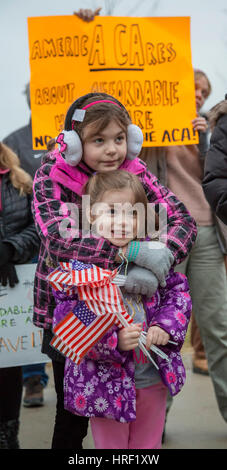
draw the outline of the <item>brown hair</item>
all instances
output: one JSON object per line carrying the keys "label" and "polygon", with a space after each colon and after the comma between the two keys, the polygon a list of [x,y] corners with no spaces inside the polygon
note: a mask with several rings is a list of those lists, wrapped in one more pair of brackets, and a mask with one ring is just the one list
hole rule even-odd
{"label": "brown hair", "polygon": [[116,103],[116,105],[106,102],[94,104],[90,107],[85,110],[85,114],[83,122],[75,121],[74,124],[74,129],[79,135],[83,142],[83,130],[86,126],[90,124],[94,124],[94,133],[99,133],[101,130],[106,128],[110,122],[114,120],[126,133],[128,125],[132,122],[127,111],[113,96],[104,94],[98,93],[87,99],[86,98],[81,107],[82,108],[87,105],[96,101],[103,101],[105,98]]}
{"label": "brown hair", "polygon": [[197,80],[195,79],[200,78],[202,77],[206,79],[208,84],[208,94],[207,98],[211,93],[212,89],[210,81],[207,76],[206,73],[199,69],[194,69],[194,79]]}
{"label": "brown hair", "polygon": [[52,152],[55,148],[56,140],[57,139],[54,138],[50,139],[47,143],[47,150],[48,152]]}
{"label": "brown hair", "polygon": [[0,167],[3,169],[9,169],[10,173],[9,176],[12,184],[15,188],[19,190],[20,195],[27,194],[32,194],[32,180],[31,176],[20,167],[20,162],[18,156],[6,145],[0,142]]}
{"label": "brown hair", "polygon": [[223,115],[227,114],[227,101],[226,99],[221,101],[220,102],[213,106],[207,114],[208,120],[210,125],[210,129],[212,133],[216,125],[219,118]]}
{"label": "brown hair", "polygon": [[98,202],[106,191],[117,190],[122,190],[129,187],[132,191],[135,199],[135,203],[140,202],[145,205],[149,202],[143,187],[138,177],[133,174],[123,170],[108,171],[110,172],[100,173],[94,174],[88,181],[85,186],[84,190],[84,194],[90,195],[91,206],[96,202]]}

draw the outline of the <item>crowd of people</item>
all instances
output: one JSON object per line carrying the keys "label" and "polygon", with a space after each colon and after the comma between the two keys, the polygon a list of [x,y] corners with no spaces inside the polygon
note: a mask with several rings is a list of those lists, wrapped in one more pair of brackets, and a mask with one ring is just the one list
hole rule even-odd
{"label": "crowd of people", "polygon": [[[213,385],[218,407],[223,419],[227,422],[227,287],[225,258],[227,251],[225,226],[227,219],[225,186],[227,169],[227,100],[217,104],[205,117],[201,110],[211,91],[211,83],[203,71],[194,69],[196,114],[191,126],[199,133],[199,144],[162,147],[142,148],[141,130],[133,123],[124,105],[114,97],[105,93],[88,93],[72,103],[66,114],[64,129],[45,153],[32,151],[31,123],[7,137],[0,145],[0,188],[4,198],[0,199],[0,284],[13,288],[19,282],[15,266],[22,263],[37,262],[34,284],[34,324],[43,330],[42,350],[52,362],[57,404],[51,449],[81,449],[90,423],[96,449],[160,449],[164,438],[165,422],[174,397],[182,388],[186,379],[181,350],[190,324],[194,372],[209,375]],[[19,449],[18,434],[23,385],[25,386],[24,406],[39,406],[43,404],[43,388],[49,383],[44,364],[0,368],[0,449]],[[108,324],[102,324],[102,335],[88,345],[88,329],[92,331],[103,317],[93,313],[102,307],[108,315]],[[78,209],[77,233],[62,228],[73,203]],[[166,223],[162,227],[160,214],[153,212],[150,216],[154,223],[150,231],[147,209],[149,203],[166,206]],[[82,202],[85,195],[90,197],[90,206],[86,210],[87,231],[81,225]],[[78,339],[67,335],[80,333],[83,324],[87,327],[78,353],[71,347]],[[77,14],[86,21],[91,21],[100,9],[94,11],[80,10]],[[65,280],[69,272],[80,282],[68,285]],[[27,84],[26,95],[30,107],[30,88]],[[56,270],[63,281],[54,282]]]}

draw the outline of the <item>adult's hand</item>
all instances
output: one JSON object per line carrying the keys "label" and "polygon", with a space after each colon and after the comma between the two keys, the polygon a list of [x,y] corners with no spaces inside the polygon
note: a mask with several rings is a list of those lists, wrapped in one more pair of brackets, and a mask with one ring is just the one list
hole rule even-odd
{"label": "adult's hand", "polygon": [[205,118],[201,116],[197,116],[196,118],[192,120],[192,125],[194,130],[200,131],[202,132],[206,132],[208,128],[207,122]]}
{"label": "adult's hand", "polygon": [[82,19],[83,21],[90,22],[94,20],[95,16],[99,15],[99,13],[101,9],[101,7],[100,7],[95,10],[94,11],[90,9],[80,9],[79,11],[75,12],[74,11],[74,16],[75,15]]}

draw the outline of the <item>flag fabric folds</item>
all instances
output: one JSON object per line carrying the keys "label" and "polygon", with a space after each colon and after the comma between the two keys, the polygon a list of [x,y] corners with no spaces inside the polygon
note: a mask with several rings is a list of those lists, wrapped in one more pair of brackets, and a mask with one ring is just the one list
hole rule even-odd
{"label": "flag fabric folds", "polygon": [[53,328],[54,336],[50,344],[65,356],[70,358],[74,363],[79,364],[84,356],[101,338],[115,323],[120,328],[127,326],[133,322],[133,320],[126,310],[119,287],[113,283],[114,278],[118,273],[117,268],[113,271],[103,269],[91,264],[85,264],[78,261],[72,261],[70,262],[61,262],[59,267],[49,274],[48,279],[53,288],[69,295],[78,294],[78,300],[76,306]]}

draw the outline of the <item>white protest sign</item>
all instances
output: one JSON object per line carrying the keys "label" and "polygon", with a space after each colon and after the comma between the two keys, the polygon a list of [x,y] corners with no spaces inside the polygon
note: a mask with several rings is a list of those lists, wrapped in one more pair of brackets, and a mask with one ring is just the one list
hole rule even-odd
{"label": "white protest sign", "polygon": [[42,336],[43,330],[35,326],[32,321],[33,315],[33,289],[36,264],[27,264],[23,265],[17,265],[16,269],[19,281],[14,288],[0,286],[0,367],[8,367],[48,362],[51,360],[46,355],[41,353]]}

